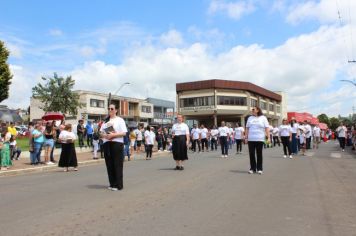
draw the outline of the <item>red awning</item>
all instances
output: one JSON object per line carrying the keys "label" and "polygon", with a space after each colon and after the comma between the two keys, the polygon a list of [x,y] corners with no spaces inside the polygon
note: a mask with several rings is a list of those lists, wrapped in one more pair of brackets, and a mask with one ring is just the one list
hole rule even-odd
{"label": "red awning", "polygon": [[323,130],[329,129],[328,128],[327,124],[323,123],[319,123],[319,128]]}

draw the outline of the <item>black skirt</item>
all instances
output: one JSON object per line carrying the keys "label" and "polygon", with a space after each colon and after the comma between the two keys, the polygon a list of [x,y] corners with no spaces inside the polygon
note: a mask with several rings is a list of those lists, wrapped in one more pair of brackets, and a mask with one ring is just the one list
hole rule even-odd
{"label": "black skirt", "polygon": [[76,167],[78,166],[74,143],[63,143],[62,146],[61,154],[60,155],[60,159],[58,165],[60,167]]}
{"label": "black skirt", "polygon": [[180,136],[176,136],[173,138],[172,147],[173,145],[172,150],[174,160],[188,160],[187,149],[186,140],[187,142],[186,135],[178,135]]}

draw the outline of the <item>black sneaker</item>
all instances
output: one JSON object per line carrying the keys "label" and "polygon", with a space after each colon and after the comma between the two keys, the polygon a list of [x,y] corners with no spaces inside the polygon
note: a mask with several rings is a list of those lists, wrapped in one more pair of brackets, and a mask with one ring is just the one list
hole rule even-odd
{"label": "black sneaker", "polygon": [[180,170],[184,170],[184,167],[182,166],[180,166]]}
{"label": "black sneaker", "polygon": [[176,166],[175,170],[180,170],[180,167],[178,166]]}

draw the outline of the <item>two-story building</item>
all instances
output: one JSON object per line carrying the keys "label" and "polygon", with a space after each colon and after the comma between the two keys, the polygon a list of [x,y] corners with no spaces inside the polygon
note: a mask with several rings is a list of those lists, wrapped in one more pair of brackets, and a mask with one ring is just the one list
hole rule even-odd
{"label": "two-story building", "polygon": [[237,122],[241,125],[245,125],[246,119],[251,113],[251,108],[255,106],[259,106],[272,125],[276,125],[280,123],[282,118],[286,116],[286,105],[284,99],[284,94],[280,92],[279,93],[273,92],[248,82],[221,80],[213,79],[215,80],[209,80],[181,83],[176,84],[177,101],[177,112],[185,116],[185,120],[193,120],[211,127],[213,125],[219,125],[222,120],[233,124]]}

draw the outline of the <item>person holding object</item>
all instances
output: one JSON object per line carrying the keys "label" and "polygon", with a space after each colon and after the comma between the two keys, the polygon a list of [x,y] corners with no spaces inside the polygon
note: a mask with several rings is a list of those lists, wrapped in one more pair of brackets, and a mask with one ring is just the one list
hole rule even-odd
{"label": "person holding object", "polygon": [[173,125],[172,129],[173,147],[172,154],[173,152],[173,157],[176,162],[176,166],[175,170],[184,170],[183,162],[188,159],[187,150],[190,140],[189,128],[184,122],[183,124],[183,119],[182,115],[177,115],[177,123]]}
{"label": "person holding object", "polygon": [[[270,131],[269,124],[267,118],[263,115],[262,110],[258,107],[254,107],[252,110],[252,115],[248,118],[246,126],[246,137],[245,137],[248,142],[249,153],[250,159],[250,168],[249,173],[251,174],[255,173],[262,174],[263,172],[263,156],[262,152],[265,138],[267,137],[267,141],[270,142]],[[257,164],[256,161],[256,153],[257,155]]]}
{"label": "person holding object", "polygon": [[109,182],[109,190],[115,191],[123,189],[123,172],[124,150],[124,137],[127,132],[127,128],[125,122],[122,118],[117,116],[117,110],[115,104],[110,104],[108,110],[109,108],[109,115],[105,122],[100,129],[100,135],[103,140],[104,154],[107,170]]}
{"label": "person holding object", "polygon": [[76,140],[76,136],[75,135],[72,131],[72,125],[70,124],[66,124],[64,130],[60,132],[59,138],[59,142],[62,143],[62,148],[59,161],[58,164],[59,167],[63,167],[65,172],[68,172],[69,168],[70,167],[74,167],[75,172],[76,171],[78,170],[78,166],[74,142]]}

